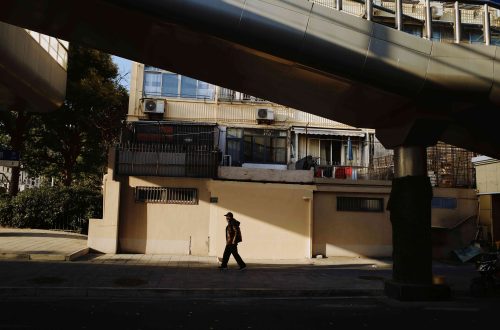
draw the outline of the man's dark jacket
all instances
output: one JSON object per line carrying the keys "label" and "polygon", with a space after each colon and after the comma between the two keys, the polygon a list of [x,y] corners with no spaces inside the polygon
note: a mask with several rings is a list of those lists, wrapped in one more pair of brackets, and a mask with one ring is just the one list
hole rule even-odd
{"label": "man's dark jacket", "polygon": [[242,237],[240,227],[240,222],[233,218],[229,221],[227,226],[226,227],[226,245],[236,244],[242,241]]}

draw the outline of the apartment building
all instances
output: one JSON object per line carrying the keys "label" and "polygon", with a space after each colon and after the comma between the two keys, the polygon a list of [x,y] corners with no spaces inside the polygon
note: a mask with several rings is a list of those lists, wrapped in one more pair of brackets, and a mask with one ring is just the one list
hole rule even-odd
{"label": "apartment building", "polygon": [[[316,256],[392,256],[391,224],[386,208],[392,181],[371,178],[370,163],[376,150],[381,154],[381,147],[375,139],[373,130],[352,127],[270,102],[242,93],[139,63],[133,63],[127,126],[115,151],[110,154],[108,173],[103,180],[104,204],[103,219],[90,219],[88,247],[98,251],[109,252],[221,256],[224,246],[225,213],[230,210],[242,224],[243,242],[240,246],[241,253],[248,258],[270,258],[277,259],[308,258]],[[477,201],[473,189],[435,188],[433,225],[448,230],[475,213]],[[443,256],[453,248],[438,234],[442,242],[436,248],[436,256]]]}

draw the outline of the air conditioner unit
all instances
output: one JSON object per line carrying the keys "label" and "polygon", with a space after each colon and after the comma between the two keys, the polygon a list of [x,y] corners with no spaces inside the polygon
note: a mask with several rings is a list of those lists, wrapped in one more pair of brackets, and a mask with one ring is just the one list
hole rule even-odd
{"label": "air conditioner unit", "polygon": [[257,120],[266,120],[270,121],[274,120],[274,111],[270,109],[260,108],[262,109],[257,109]]}
{"label": "air conditioner unit", "polygon": [[165,100],[155,99],[144,99],[144,113],[159,113],[163,114],[164,112],[165,104]]}

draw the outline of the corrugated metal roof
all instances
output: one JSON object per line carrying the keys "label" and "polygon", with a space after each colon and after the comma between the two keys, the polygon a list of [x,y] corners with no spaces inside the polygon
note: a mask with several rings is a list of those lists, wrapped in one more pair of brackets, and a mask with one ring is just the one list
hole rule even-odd
{"label": "corrugated metal roof", "polygon": [[292,130],[293,131],[298,134],[302,134],[319,135],[343,136],[348,136],[365,137],[366,133],[362,131],[356,130],[347,130],[335,129],[313,128],[297,127],[293,127]]}

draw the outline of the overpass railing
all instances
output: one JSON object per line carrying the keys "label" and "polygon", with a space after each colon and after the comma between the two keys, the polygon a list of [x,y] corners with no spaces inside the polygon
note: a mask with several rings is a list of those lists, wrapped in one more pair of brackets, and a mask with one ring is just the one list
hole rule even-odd
{"label": "overpass railing", "polygon": [[[439,1],[421,0],[317,0],[308,0],[314,3],[361,17],[371,21],[375,21],[393,27],[398,30],[405,31],[405,24],[420,24],[422,28],[421,36],[427,39],[436,39],[433,34],[433,25],[443,23],[447,26],[453,25],[453,33],[451,38],[438,38],[442,40],[457,43],[464,42],[462,33],[465,28],[472,28],[482,30],[482,40],[469,38],[469,42],[473,43],[480,41],[487,45],[500,43],[500,4],[492,1],[484,0],[449,1],[443,0]],[[499,36],[492,41],[492,33]]]}

